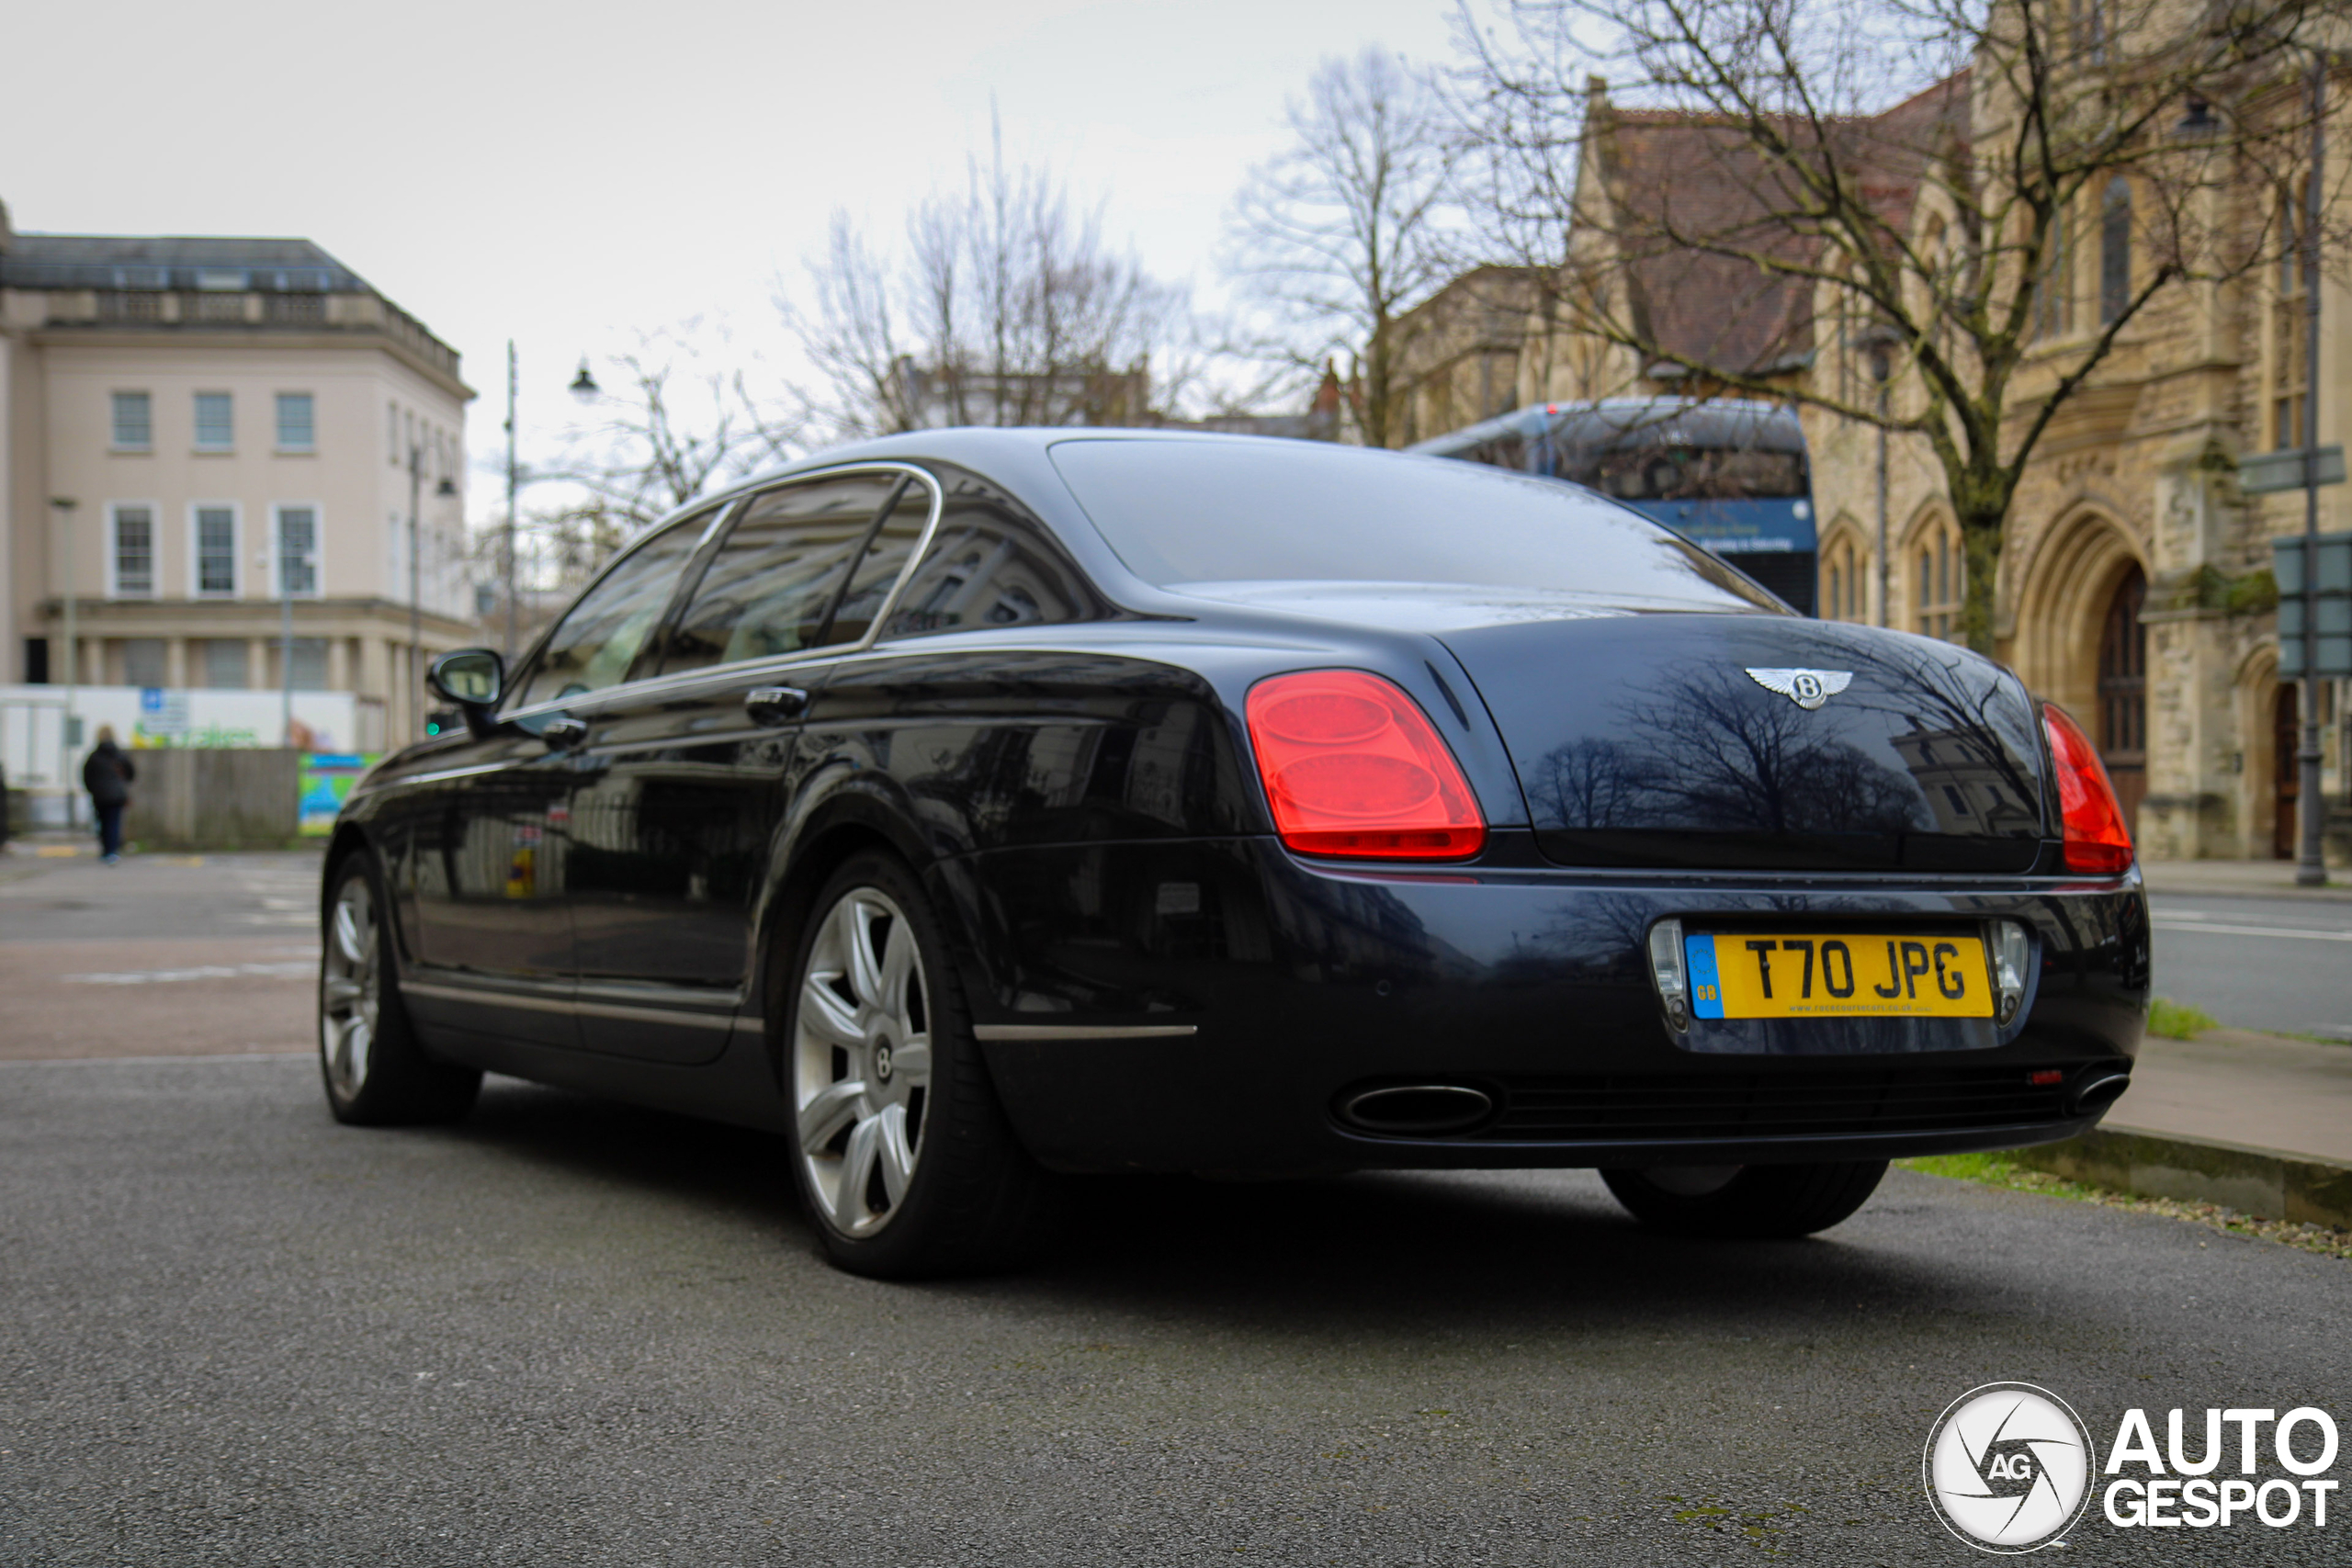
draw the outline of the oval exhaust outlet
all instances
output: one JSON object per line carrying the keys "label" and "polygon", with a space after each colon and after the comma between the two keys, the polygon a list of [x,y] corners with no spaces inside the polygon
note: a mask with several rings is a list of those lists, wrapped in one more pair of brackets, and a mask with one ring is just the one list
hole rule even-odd
{"label": "oval exhaust outlet", "polygon": [[1493,1097],[1478,1089],[1461,1085],[1419,1084],[1386,1086],[1358,1091],[1343,1098],[1338,1111],[1342,1120],[1363,1130],[1390,1135],[1434,1135],[1464,1130],[1484,1120],[1494,1108]]}
{"label": "oval exhaust outlet", "polygon": [[2130,1086],[2130,1076],[2125,1074],[2109,1074],[2093,1078],[2075,1090],[2072,1098],[2073,1114],[2080,1115],[2101,1110],[2113,1103]]}

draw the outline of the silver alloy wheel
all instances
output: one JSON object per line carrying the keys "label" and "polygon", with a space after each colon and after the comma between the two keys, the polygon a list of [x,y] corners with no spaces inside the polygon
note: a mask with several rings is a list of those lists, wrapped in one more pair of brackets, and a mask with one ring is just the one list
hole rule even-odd
{"label": "silver alloy wheel", "polygon": [[336,1094],[346,1101],[356,1097],[365,1086],[379,1025],[381,984],[380,948],[370,886],[365,874],[352,875],[344,885],[332,911],[323,949],[320,1004],[320,1044],[326,1074]]}
{"label": "silver alloy wheel", "polygon": [[801,1156],[811,1192],[828,1222],[845,1235],[868,1236],[879,1231],[899,1211],[919,1159],[932,1068],[931,1015],[915,931],[896,902],[872,886],[847,891],[823,916],[800,978],[792,1050],[794,1099]]}

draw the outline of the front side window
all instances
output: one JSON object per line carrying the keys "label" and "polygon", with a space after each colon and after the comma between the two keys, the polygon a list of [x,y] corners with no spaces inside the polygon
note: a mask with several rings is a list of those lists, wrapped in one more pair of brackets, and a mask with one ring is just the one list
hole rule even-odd
{"label": "front side window", "polygon": [[277,512],[277,593],[285,598],[313,596],[319,592],[317,512],[308,506],[282,506]]}
{"label": "front side window", "polygon": [[[898,474],[881,473],[815,480],[763,492],[750,501],[706,571],[671,638],[661,666],[663,674],[791,653],[842,639],[829,631],[834,604],[857,562],[861,582],[866,581],[876,517],[899,486]],[[908,490],[928,506],[928,490],[911,485]],[[897,558],[902,565],[907,546],[901,545]]]}
{"label": "front side window", "polygon": [[152,397],[146,391],[118,391],[111,394],[112,432],[111,444],[115,449],[127,451],[146,451],[153,448]]}
{"label": "front side window", "polygon": [[113,592],[120,597],[148,597],[153,595],[155,547],[153,514],[150,507],[125,505],[113,509]]}
{"label": "front side window", "polygon": [[195,510],[196,559],[196,590],[199,596],[232,597],[237,592],[236,568],[236,515],[233,508],[223,506],[199,506]]}
{"label": "front side window", "polygon": [[673,525],[628,554],[578,600],[555,628],[522,690],[517,706],[526,706],[601,690],[622,682],[662,619],[709,516],[706,512]]}
{"label": "front side window", "polygon": [[233,447],[233,401],[232,394],[225,392],[198,392],[194,395],[195,445],[198,450],[227,450]]}
{"label": "front side window", "polygon": [[956,493],[947,499],[936,536],[887,623],[883,636],[895,638],[967,629],[1054,624],[1093,618],[1102,613],[1093,593],[1075,568],[1029,524],[990,499]]}
{"label": "front side window", "polygon": [[315,451],[314,400],[311,393],[278,393],[276,400],[277,423],[277,448],[281,451],[307,452]]}

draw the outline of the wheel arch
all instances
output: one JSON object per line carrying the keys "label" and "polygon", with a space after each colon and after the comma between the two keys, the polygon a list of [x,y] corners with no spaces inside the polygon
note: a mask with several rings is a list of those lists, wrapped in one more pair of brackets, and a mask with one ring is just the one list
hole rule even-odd
{"label": "wheel arch", "polygon": [[[757,998],[766,1034],[765,1048],[770,1070],[781,1084],[780,1033],[788,1016],[791,961],[803,938],[819,891],[840,866],[862,851],[877,850],[898,856],[922,879],[933,858],[891,792],[871,777],[853,775],[819,794],[786,824],[753,924],[748,998]],[[933,909],[948,933],[952,961],[961,964],[965,934],[956,929],[954,915],[935,897]]]}

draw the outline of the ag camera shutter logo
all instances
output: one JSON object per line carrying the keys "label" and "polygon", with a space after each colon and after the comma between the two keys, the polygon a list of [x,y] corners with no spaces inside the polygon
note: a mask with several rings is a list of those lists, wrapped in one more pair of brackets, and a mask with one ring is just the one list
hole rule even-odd
{"label": "ag camera shutter logo", "polygon": [[2071,1408],[2051,1392],[2025,1382],[1996,1382],[1974,1388],[1949,1405],[1932,1427],[1922,1459],[1926,1491],[1939,1520],[1957,1538],[1980,1550],[2007,1555],[2033,1551],[2057,1539],[2079,1518],[2087,1502],[2096,1457],[2087,1429]]}

